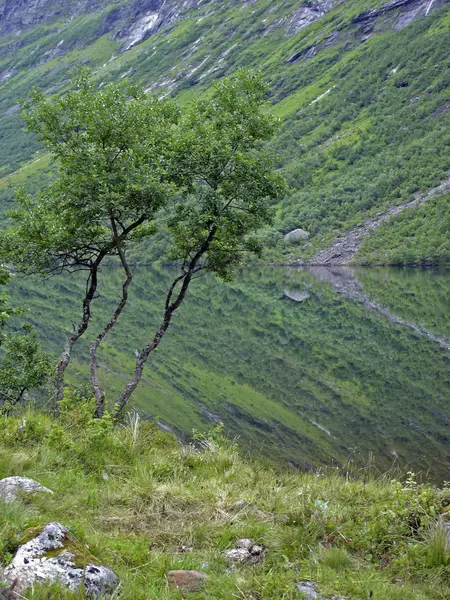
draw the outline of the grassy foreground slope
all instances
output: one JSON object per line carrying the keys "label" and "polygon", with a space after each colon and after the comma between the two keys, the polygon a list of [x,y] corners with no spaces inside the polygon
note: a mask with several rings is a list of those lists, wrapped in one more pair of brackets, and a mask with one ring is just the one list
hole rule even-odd
{"label": "grassy foreground slope", "polygon": [[[182,10],[178,19],[163,25],[134,46],[106,27],[116,9],[94,2],[90,15],[58,16],[14,35],[5,36],[0,43],[0,73],[5,78],[0,85],[0,176],[0,199],[4,206],[13,199],[9,184],[18,180],[7,177],[25,162],[31,161],[18,178],[36,188],[42,180],[40,167],[34,162],[37,145],[23,130],[18,117],[17,103],[35,84],[51,93],[62,93],[67,89],[70,71],[81,63],[92,67],[99,82],[129,78],[154,94],[171,94],[186,102],[202,95],[215,78],[231,74],[239,67],[260,68],[272,88],[271,110],[282,119],[279,135],[270,146],[294,191],[274,207],[276,216],[273,228],[263,233],[267,261],[295,261],[328,244],[335,236],[390,206],[408,200],[415,192],[432,188],[445,178],[450,168],[448,44],[450,40],[449,4],[432,3],[425,18],[426,4],[404,28],[408,11],[416,10],[421,0],[415,0],[370,19],[363,14],[387,3],[380,0],[364,0],[327,3],[321,18],[299,30],[295,15],[307,5],[286,0],[274,5],[266,0],[254,2],[203,2]],[[413,253],[415,262],[449,262],[445,231],[425,222],[424,229],[435,252],[396,228],[396,243],[408,239],[404,253],[382,255],[385,261],[407,262]],[[307,245],[284,247],[283,234],[297,226],[308,230],[312,235]],[[164,243],[162,237],[138,255],[148,261],[157,258]],[[364,261],[376,262],[381,255],[374,242],[364,253]],[[117,6],[131,6],[131,2],[118,2]]]}
{"label": "grassy foreground slope", "polygon": [[[58,421],[42,413],[30,412],[19,417],[1,417],[0,477],[18,475],[33,477],[54,491],[53,497],[38,497],[0,506],[0,564],[6,565],[22,540],[51,520],[65,524],[84,547],[87,562],[93,557],[114,569],[121,579],[118,597],[125,600],[176,599],[185,596],[167,586],[165,574],[170,569],[201,569],[210,576],[204,590],[188,594],[192,600],[208,599],[227,600],[301,600],[295,584],[312,579],[326,599],[441,600],[448,597],[450,557],[444,527],[437,525],[450,500],[450,491],[415,483],[414,476],[374,478],[369,470],[354,477],[338,470],[305,474],[276,473],[257,463],[243,461],[236,446],[215,433],[199,439],[195,445],[184,446],[152,424],[135,422],[114,430],[108,419],[94,421],[88,416],[92,406],[68,398]],[[245,536],[265,546],[264,560],[256,565],[229,570],[223,552]],[[24,597],[35,600],[80,598],[62,590],[37,587]]]}

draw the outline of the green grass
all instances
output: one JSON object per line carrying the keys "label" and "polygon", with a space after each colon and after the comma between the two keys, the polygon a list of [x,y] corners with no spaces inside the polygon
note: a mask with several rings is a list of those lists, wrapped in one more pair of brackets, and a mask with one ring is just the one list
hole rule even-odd
{"label": "green grass", "polygon": [[[108,419],[93,422],[89,416],[89,404],[67,398],[59,421],[35,410],[16,417],[1,417],[0,476],[19,475],[33,477],[54,491],[52,498],[37,497],[5,506],[0,513],[0,563],[7,564],[26,533],[51,521],[61,521],[96,560],[113,568],[121,578],[119,597],[126,599],[175,599],[183,596],[168,588],[164,574],[171,569],[201,569],[210,576],[204,590],[188,595],[194,599],[300,599],[295,583],[313,579],[326,597],[343,596],[348,600],[372,597],[387,600],[444,598],[448,589],[450,557],[437,526],[438,515],[449,501],[449,491],[415,483],[412,476],[379,478],[367,471],[363,480],[335,469],[308,474],[275,471],[243,459],[235,443],[224,440],[217,431],[185,447],[152,424],[134,420],[114,430]],[[227,569],[224,551],[246,536],[265,546],[265,559],[260,565],[238,567],[235,572]],[[25,596],[30,599],[79,597],[63,591],[37,587]]]}

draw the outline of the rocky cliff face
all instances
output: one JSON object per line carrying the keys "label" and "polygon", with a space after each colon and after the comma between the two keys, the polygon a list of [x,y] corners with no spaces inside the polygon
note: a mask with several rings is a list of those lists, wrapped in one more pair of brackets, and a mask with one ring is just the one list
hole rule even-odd
{"label": "rocky cliff face", "polygon": [[[97,0],[0,0],[0,35],[10,35],[17,36],[39,24],[50,24],[56,21],[69,21],[85,13],[103,14],[98,30],[98,35],[110,34],[112,39],[121,41],[123,51],[129,50],[163,27],[171,25],[197,7],[209,5],[212,14],[226,3],[208,0],[129,0],[125,2]],[[341,0],[312,0],[305,2],[298,2],[299,6],[292,11],[292,2],[282,2],[276,6],[270,6],[261,13],[260,30],[262,35],[279,28],[284,28],[286,36],[293,36],[322,17],[343,1]],[[432,10],[445,4],[448,0],[396,0],[380,8],[362,12],[353,20],[355,27],[359,27],[366,36],[372,32],[375,23],[379,17],[390,18],[392,12],[397,11],[391,20],[394,27],[401,28],[419,16],[425,16]],[[266,17],[286,4],[286,10],[282,18],[274,21]],[[241,0],[227,3],[235,6],[253,4],[255,0]]]}
{"label": "rocky cliff face", "polygon": [[0,35],[14,34],[18,35],[24,30],[41,23],[46,23],[58,18],[70,18],[84,13],[88,11],[95,11],[105,6],[105,0],[0,0]]}

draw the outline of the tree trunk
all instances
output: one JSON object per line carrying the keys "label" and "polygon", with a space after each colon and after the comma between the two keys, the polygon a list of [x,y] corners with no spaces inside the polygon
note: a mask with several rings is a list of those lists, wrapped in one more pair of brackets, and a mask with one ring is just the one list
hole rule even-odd
{"label": "tree trunk", "polygon": [[113,240],[104,247],[99,253],[96,259],[92,264],[90,268],[90,275],[88,281],[89,286],[83,301],[83,317],[73,333],[69,336],[66,342],[65,347],[61,355],[55,371],[55,397],[56,405],[55,412],[58,413],[58,404],[63,399],[64,387],[64,373],[70,361],[73,347],[77,340],[85,333],[92,315],[91,310],[91,303],[94,297],[97,287],[98,270],[102,261],[110,252],[115,247],[119,247],[121,242],[134,230],[145,221],[145,216],[141,216],[139,219],[124,229],[120,235],[117,234],[117,230],[114,230],[114,235]]}
{"label": "tree trunk", "polygon": [[[155,334],[151,343],[145,346],[137,353],[134,373],[132,378],[122,391],[117,399],[114,410],[114,419],[119,419],[141,379],[144,367],[150,354],[158,347],[170,324],[173,314],[183,302],[193,275],[201,269],[198,265],[199,261],[209,248],[216,232],[216,226],[213,226],[206,240],[187,266],[185,272],[173,281],[166,297],[164,316],[160,327]],[[176,285],[182,280],[181,288],[176,299],[172,303],[172,298]]]}
{"label": "tree trunk", "polygon": [[[119,242],[118,243],[117,249],[127,277],[122,286],[122,296],[110,320],[98,335],[92,344],[90,353],[91,365],[90,367],[91,379],[94,395],[96,399],[96,418],[100,418],[104,415],[105,395],[101,388],[98,373],[97,352],[98,348],[110,330],[113,328],[126,305],[128,297],[128,288],[131,283],[133,276]],[[114,230],[116,235],[116,230]]]}
{"label": "tree trunk", "polygon": [[64,350],[61,354],[56,368],[55,377],[55,389],[56,411],[58,413],[58,405],[63,399],[65,380],[65,370],[70,362],[73,347],[77,340],[85,333],[92,315],[91,310],[91,304],[97,289],[98,279],[98,267],[100,262],[98,258],[95,263],[92,265],[88,281],[88,288],[83,303],[83,315],[80,322],[73,332],[67,339]]}

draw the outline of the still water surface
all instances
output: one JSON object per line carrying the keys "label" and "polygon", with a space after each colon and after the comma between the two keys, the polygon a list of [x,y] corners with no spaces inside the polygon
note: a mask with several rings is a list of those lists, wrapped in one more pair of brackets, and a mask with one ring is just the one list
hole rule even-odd
{"label": "still water surface", "polygon": [[[240,271],[232,284],[224,284],[209,276],[195,281],[166,338],[152,360],[135,400],[139,409],[181,435],[222,422],[245,449],[278,463],[306,469],[329,463],[344,468],[350,463],[362,467],[373,462],[382,472],[396,465],[423,473],[439,483],[450,478],[450,270],[360,269],[318,267],[313,269],[257,268]],[[148,340],[160,320],[164,292],[174,271],[157,267],[137,270],[130,299],[121,323],[108,339],[101,354],[104,383],[112,400],[132,371],[135,349]],[[47,348],[56,352],[62,344],[64,333],[78,317],[82,280],[65,277],[45,281],[16,278],[14,295],[29,306]],[[86,352],[101,323],[110,313],[115,295],[120,288],[122,273],[117,269],[104,270],[92,328],[78,349],[71,376],[83,377],[87,371]]]}

